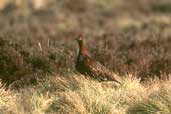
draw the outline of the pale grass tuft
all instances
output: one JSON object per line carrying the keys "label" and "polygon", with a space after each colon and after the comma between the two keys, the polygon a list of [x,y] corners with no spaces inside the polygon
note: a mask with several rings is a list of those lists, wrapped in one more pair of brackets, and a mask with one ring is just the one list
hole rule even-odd
{"label": "pale grass tuft", "polygon": [[148,98],[143,100],[144,101],[138,102],[136,102],[130,105],[133,105],[128,108],[128,112],[126,113],[131,114],[170,114],[171,112],[171,85],[170,87],[171,80],[169,79],[165,81],[157,80],[153,80],[155,81],[149,84],[151,85],[148,85],[146,93],[143,94],[149,94]]}
{"label": "pale grass tuft", "polygon": [[29,113],[36,114],[69,114],[157,114],[155,113],[164,114],[170,114],[171,110],[171,104],[171,92],[170,79],[167,81],[161,81],[157,80],[148,84],[144,85],[140,83],[140,80],[131,75],[122,76],[120,77],[124,77],[122,81],[124,83],[121,85],[117,85],[113,82],[99,82],[86,77],[86,76],[71,73],[70,75],[62,76],[57,75],[52,77],[50,76],[47,78],[42,80],[38,79],[38,85],[25,88],[21,89],[18,91],[10,90],[6,90],[1,84],[0,89],[0,113],[7,114],[31,114]]}
{"label": "pale grass tuft", "polygon": [[29,89],[24,89],[18,93],[16,103],[17,108],[17,112],[21,112],[20,113],[22,112],[24,114],[31,114],[29,113],[38,114],[43,114],[45,111],[50,105],[52,101],[52,98],[50,97],[48,92],[45,94],[39,93],[39,91],[31,88]]}
{"label": "pale grass tuft", "polygon": [[[126,109],[129,103],[136,99],[131,99],[132,97],[134,98],[138,98],[137,96],[140,92],[144,92],[145,90],[141,84],[140,85],[139,80],[135,79],[130,79],[130,77],[124,80],[124,84],[122,86],[118,86],[113,82],[103,82],[99,83],[98,81],[92,80],[81,75],[80,75],[73,74],[68,77],[64,77],[56,76],[56,78],[49,79],[50,82],[47,83],[54,82],[53,83],[53,85],[48,86],[55,88],[54,86],[58,86],[59,88],[56,88],[56,95],[58,92],[59,94],[59,99],[54,101],[56,103],[52,103],[52,104],[50,108],[52,112],[54,108],[51,107],[55,107],[56,107],[57,111],[60,111],[66,109],[65,112],[70,112],[70,109],[76,110],[73,112],[80,112],[79,108],[83,110],[83,112],[88,112],[92,114],[103,113],[101,114],[116,113],[123,113]],[[137,89],[135,89],[133,85],[137,85]],[[138,91],[137,95],[136,92],[137,90],[139,90]],[[132,91],[132,94],[129,92]],[[55,81],[56,83],[55,85],[54,83]],[[60,88],[64,88],[62,89],[58,89]],[[76,104],[80,104],[79,106]],[[50,85],[49,84],[45,84],[48,85]],[[71,103],[70,104],[70,105],[67,104]],[[75,108],[77,107],[78,109]]]}
{"label": "pale grass tuft", "polygon": [[60,94],[58,99],[53,101],[52,105],[49,107],[49,111],[47,111],[52,113],[67,114],[88,114],[88,113],[80,97],[76,92],[72,91],[66,91],[68,92],[64,92],[60,93]]}
{"label": "pale grass tuft", "polygon": [[15,93],[14,93],[11,91],[5,89],[5,85],[4,87],[0,81],[0,113],[6,114],[7,113],[11,112],[13,110],[13,106],[15,106],[15,102],[13,101],[17,98],[16,97]]}

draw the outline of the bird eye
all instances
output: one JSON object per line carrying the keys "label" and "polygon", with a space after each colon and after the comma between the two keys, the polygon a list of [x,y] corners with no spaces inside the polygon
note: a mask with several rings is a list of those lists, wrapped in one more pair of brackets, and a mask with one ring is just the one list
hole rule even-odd
{"label": "bird eye", "polygon": [[78,41],[81,41],[81,38],[77,38]]}

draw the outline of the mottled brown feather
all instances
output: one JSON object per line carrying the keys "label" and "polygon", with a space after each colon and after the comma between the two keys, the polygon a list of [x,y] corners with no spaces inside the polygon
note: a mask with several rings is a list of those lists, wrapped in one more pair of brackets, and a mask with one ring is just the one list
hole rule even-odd
{"label": "mottled brown feather", "polygon": [[76,70],[80,73],[84,75],[87,75],[95,79],[102,81],[108,80],[109,81],[114,81],[120,84],[122,83],[116,78],[118,77],[114,76],[114,73],[108,69],[98,62],[92,59],[88,54],[87,50],[83,36],[84,35],[78,35],[80,36],[76,39],[78,43],[79,47],[79,51],[76,63]]}

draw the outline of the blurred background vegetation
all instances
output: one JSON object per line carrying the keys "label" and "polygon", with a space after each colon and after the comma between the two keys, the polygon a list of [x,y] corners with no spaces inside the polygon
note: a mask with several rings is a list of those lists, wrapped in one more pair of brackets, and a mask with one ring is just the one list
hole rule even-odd
{"label": "blurred background vegetation", "polygon": [[112,70],[116,73],[123,74],[131,73],[144,80],[157,77],[161,79],[168,78],[168,75],[171,71],[171,4],[170,0],[129,0],[131,1],[124,0],[49,0],[0,0],[0,32],[1,42],[0,49],[1,53],[0,58],[0,77],[4,80],[8,80],[10,83],[24,77],[35,77],[35,75],[45,73],[54,73],[75,72],[74,64],[77,53],[77,46],[73,39],[81,32],[85,35],[90,52],[93,57]]}
{"label": "blurred background vegetation", "polygon": [[[0,90],[0,113],[5,114],[95,114],[171,114],[171,82],[170,78],[171,70],[171,0],[0,0]],[[100,82],[85,77],[77,73],[75,69],[75,64],[78,48],[77,44],[74,40],[80,32],[84,34],[88,48],[92,57],[114,72],[123,79],[123,85],[117,86],[111,82]]]}

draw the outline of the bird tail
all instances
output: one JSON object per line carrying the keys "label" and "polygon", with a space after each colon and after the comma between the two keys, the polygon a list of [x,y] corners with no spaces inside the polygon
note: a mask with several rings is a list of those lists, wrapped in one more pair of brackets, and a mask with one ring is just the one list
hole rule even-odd
{"label": "bird tail", "polygon": [[120,85],[122,85],[122,82],[120,81],[121,79],[117,76],[114,74],[113,73],[112,77],[109,78],[113,78],[110,80],[114,81]]}
{"label": "bird tail", "polygon": [[121,85],[123,84],[119,81],[117,80],[113,80],[116,82],[120,85]]}

